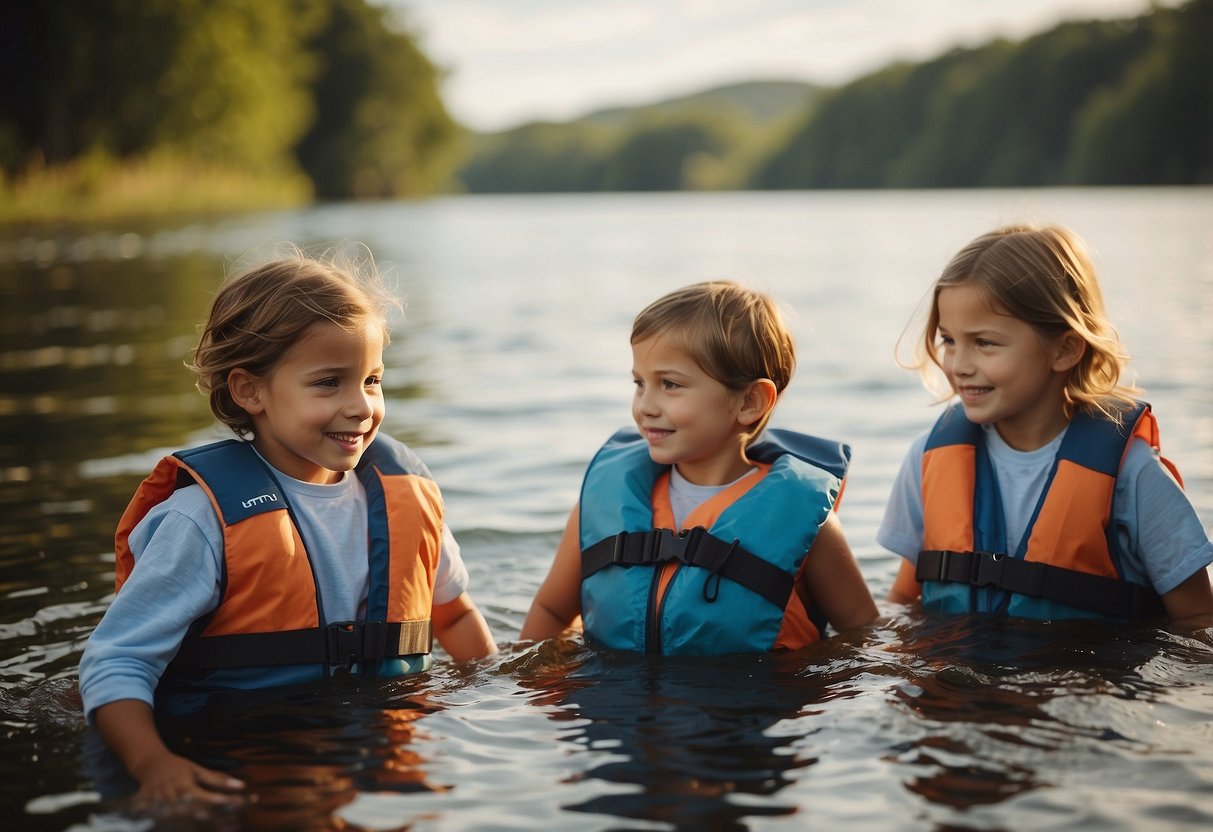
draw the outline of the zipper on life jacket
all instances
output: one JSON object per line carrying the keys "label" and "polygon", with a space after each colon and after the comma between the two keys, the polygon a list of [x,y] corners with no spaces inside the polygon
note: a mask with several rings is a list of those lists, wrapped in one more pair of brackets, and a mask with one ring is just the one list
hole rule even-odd
{"label": "zipper on life jacket", "polygon": [[664,566],[660,563],[654,566],[650,584],[647,608],[645,632],[645,654],[662,654],[660,619],[661,599],[659,590]]}

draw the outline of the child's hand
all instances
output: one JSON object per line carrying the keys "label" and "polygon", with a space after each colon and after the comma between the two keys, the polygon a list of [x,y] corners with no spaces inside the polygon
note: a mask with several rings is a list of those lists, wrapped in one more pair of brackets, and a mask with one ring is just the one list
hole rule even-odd
{"label": "child's hand", "polygon": [[236,806],[244,801],[244,783],[237,779],[204,767],[171,752],[148,759],[144,769],[130,772],[139,782],[141,786],[132,799],[132,807],[158,814],[186,811],[192,806]]}
{"label": "child's hand", "polygon": [[243,802],[243,781],[206,768],[170,751],[161,739],[155,725],[150,706],[138,700],[119,700],[99,707],[94,713],[95,724],[101,736],[114,751],[140,786],[131,802],[135,808],[158,814],[175,814],[212,806],[234,806]]}

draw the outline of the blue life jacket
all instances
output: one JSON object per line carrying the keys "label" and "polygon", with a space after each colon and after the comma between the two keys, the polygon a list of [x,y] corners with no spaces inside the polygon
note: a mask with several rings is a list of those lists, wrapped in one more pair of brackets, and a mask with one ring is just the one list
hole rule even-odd
{"label": "blue life jacket", "polygon": [[795,579],[819,529],[839,498],[851,453],[846,445],[788,431],[770,430],[747,453],[761,471],[738,481],[687,517],[687,526],[704,517],[705,524],[676,533],[668,500],[668,467],[651,461],[646,442],[633,430],[617,432],[597,453],[585,474],[580,501],[580,546],[582,550],[582,614],[587,638],[610,648],[671,655],[701,655],[756,652],[799,647],[816,640],[826,623],[812,601],[794,590]]}

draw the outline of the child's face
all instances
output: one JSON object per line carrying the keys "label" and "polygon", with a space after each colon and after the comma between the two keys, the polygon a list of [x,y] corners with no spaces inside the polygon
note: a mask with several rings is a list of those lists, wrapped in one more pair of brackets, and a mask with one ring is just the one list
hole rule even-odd
{"label": "child's face", "polygon": [[381,387],[383,342],[382,328],[372,321],[351,332],[327,322],[314,325],[284,356],[267,377],[258,379],[255,400],[249,411],[253,417],[256,447],[274,467],[295,479],[317,483],[337,482],[344,471],[352,470],[376,434],[385,412]]}
{"label": "child's face", "polygon": [[968,420],[981,424],[993,424],[1007,443],[1018,450],[1032,450],[1048,443],[1065,427],[1064,399],[1065,371],[1059,371],[1058,344],[1049,343],[1028,323],[992,307],[987,297],[974,287],[963,285],[942,289],[938,295],[940,358],[943,369],[962,404]]}
{"label": "child's face", "polygon": [[633,344],[633,373],[635,392],[632,404],[632,415],[648,445],[651,458],[658,463],[676,466],[680,474],[693,483],[703,485],[727,484],[744,474],[751,466],[744,458],[742,437],[745,427],[738,419],[743,397],[706,374],[686,352],[668,339],[656,336]]}

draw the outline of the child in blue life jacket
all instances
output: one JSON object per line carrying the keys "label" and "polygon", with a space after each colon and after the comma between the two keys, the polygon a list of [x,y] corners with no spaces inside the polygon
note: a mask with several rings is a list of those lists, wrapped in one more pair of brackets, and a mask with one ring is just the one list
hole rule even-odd
{"label": "child in blue life jacket", "polygon": [[730,281],[691,285],[655,301],[635,318],[632,335],[635,431],[621,430],[592,459],[548,574],[535,597],[519,634],[523,640],[543,640],[581,625],[589,642],[611,648],[667,655],[749,653],[804,647],[824,636],[828,624],[841,631],[874,621],[878,613],[834,511],[849,462],[849,447],[806,435],[764,428],[795,367],[794,343],[773,300]]}
{"label": "child in blue life jacket", "polygon": [[152,707],[181,712],[214,690],[274,687],[320,679],[342,669],[368,676],[396,676],[428,668],[433,636],[454,660],[483,657],[497,650],[487,624],[467,593],[468,575],[457,544],[443,521],[441,495],[424,464],[409,448],[378,431],[384,417],[383,350],[389,339],[386,311],[395,303],[370,267],[294,254],[244,272],[224,285],[215,298],[191,365],[216,417],[240,437],[166,456],[139,488],[120,522],[116,536],[116,596],[87,644],[80,666],[80,688],[86,716],[138,783],[135,804],[162,808],[180,801],[235,803],[243,783],[172,753],[159,736]]}
{"label": "child in blue life jacket", "polygon": [[924,609],[952,613],[990,613],[1034,619],[1104,618],[1127,621],[1161,614],[1187,627],[1213,625],[1213,595],[1206,567],[1213,561],[1213,547],[1171,464],[1160,456],[1158,427],[1149,405],[1132,397],[1138,391],[1119,382],[1127,357],[1106,315],[1095,273],[1081,241],[1064,227],[1009,226],[978,237],[955,256],[935,283],[929,316],[918,350],[918,369],[940,368],[957,399],[930,429],[913,442],[896,479],[876,540],[905,558],[889,595],[891,601],[910,603],[920,598]]}

